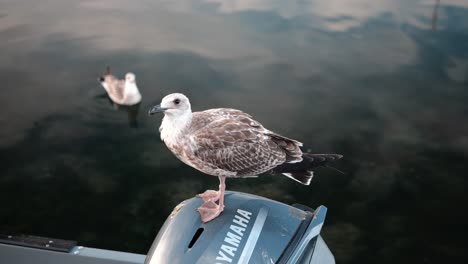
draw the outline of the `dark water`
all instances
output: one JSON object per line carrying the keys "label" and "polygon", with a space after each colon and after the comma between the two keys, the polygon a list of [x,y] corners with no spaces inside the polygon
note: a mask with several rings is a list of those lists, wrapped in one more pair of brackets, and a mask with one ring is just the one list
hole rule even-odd
{"label": "dark water", "polygon": [[[252,193],[288,203],[301,203],[314,207],[323,204],[330,208],[323,235],[339,263],[460,263],[467,262],[466,222],[468,145],[468,2],[463,0],[419,1],[395,0],[315,1],[243,0],[123,1],[10,1],[0,0],[0,7],[0,172],[0,230],[77,240],[81,245],[145,253],[162,223],[177,203],[209,188],[217,188],[218,181],[184,165],[173,157],[159,139],[158,128],[161,117],[146,117],[147,109],[167,94],[175,91],[187,93],[195,110],[217,107],[231,107],[246,110],[270,129],[302,141],[313,152],[337,152],[346,157],[336,165],[345,175],[323,169],[318,171],[310,187],[304,187],[284,177],[227,181],[228,189]],[[120,77],[127,71],[135,72],[143,98],[137,118],[138,127],[130,126],[126,109],[116,111],[102,95],[96,78],[109,64]]]}

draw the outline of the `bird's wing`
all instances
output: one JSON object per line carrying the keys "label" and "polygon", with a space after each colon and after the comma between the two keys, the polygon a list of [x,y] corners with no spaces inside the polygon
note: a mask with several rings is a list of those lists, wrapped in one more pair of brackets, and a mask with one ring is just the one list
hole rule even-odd
{"label": "bird's wing", "polygon": [[124,97],[124,93],[125,81],[123,80],[118,80],[115,76],[111,75],[106,75],[105,77],[105,81],[107,85],[108,89],[109,96],[114,100],[118,102],[122,101]]}
{"label": "bird's wing", "polygon": [[191,134],[190,139],[195,147],[194,153],[198,159],[212,167],[230,172],[235,172],[237,176],[256,175],[269,170],[286,161],[287,155],[283,148],[270,136],[272,132],[266,129],[258,122],[254,120],[248,115],[238,110],[230,109],[214,109],[202,112],[195,112],[192,123],[198,125]]}

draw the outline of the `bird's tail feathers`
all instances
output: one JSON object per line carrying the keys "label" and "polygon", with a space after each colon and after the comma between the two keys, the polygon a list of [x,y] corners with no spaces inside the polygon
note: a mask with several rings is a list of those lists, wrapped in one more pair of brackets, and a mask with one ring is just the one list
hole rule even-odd
{"label": "bird's tail feathers", "polygon": [[106,76],[111,75],[111,73],[110,66],[108,65],[106,66],[106,70],[104,74],[104,75],[99,76],[98,81],[102,83],[105,82],[106,78]]}
{"label": "bird's tail feathers", "polygon": [[310,185],[310,183],[313,177],[313,171],[304,171],[300,172],[287,172],[281,173],[285,176],[302,184],[306,185]]}
{"label": "bird's tail feathers", "polygon": [[337,154],[316,154],[304,153],[302,156],[303,161],[295,163],[285,163],[277,167],[272,170],[273,173],[280,173],[300,183],[305,185],[309,185],[313,177],[313,169],[317,167],[327,167],[333,169],[342,173],[342,172],[337,169],[333,167],[329,166],[329,163],[339,159],[344,156]]}

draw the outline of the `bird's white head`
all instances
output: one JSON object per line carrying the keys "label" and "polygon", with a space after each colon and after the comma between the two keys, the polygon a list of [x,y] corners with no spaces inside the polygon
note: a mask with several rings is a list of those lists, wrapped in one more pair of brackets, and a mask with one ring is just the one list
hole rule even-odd
{"label": "bird's white head", "polygon": [[135,83],[136,79],[136,78],[135,74],[131,73],[127,73],[125,76],[125,80],[126,82]]}
{"label": "bird's white head", "polygon": [[178,138],[183,135],[185,128],[189,126],[191,122],[192,118],[192,114],[190,102],[188,98],[184,95],[180,93],[174,93],[166,96],[162,99],[161,104],[152,107],[149,111],[149,115],[163,112],[165,116],[160,127],[161,137],[167,144],[173,144],[178,141]]}
{"label": "bird's white head", "polygon": [[189,99],[183,94],[179,93],[174,93],[166,96],[162,99],[161,104],[157,105],[153,107],[149,110],[149,114],[151,115],[155,113],[162,112],[167,116],[170,116],[175,118],[187,115],[187,114],[191,114],[191,107]]}

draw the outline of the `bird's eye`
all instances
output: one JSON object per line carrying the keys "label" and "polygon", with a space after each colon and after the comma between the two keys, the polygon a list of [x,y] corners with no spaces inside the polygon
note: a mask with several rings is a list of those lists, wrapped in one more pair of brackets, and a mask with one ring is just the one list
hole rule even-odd
{"label": "bird's eye", "polygon": [[175,104],[179,104],[180,103],[180,99],[176,99],[173,101]]}

